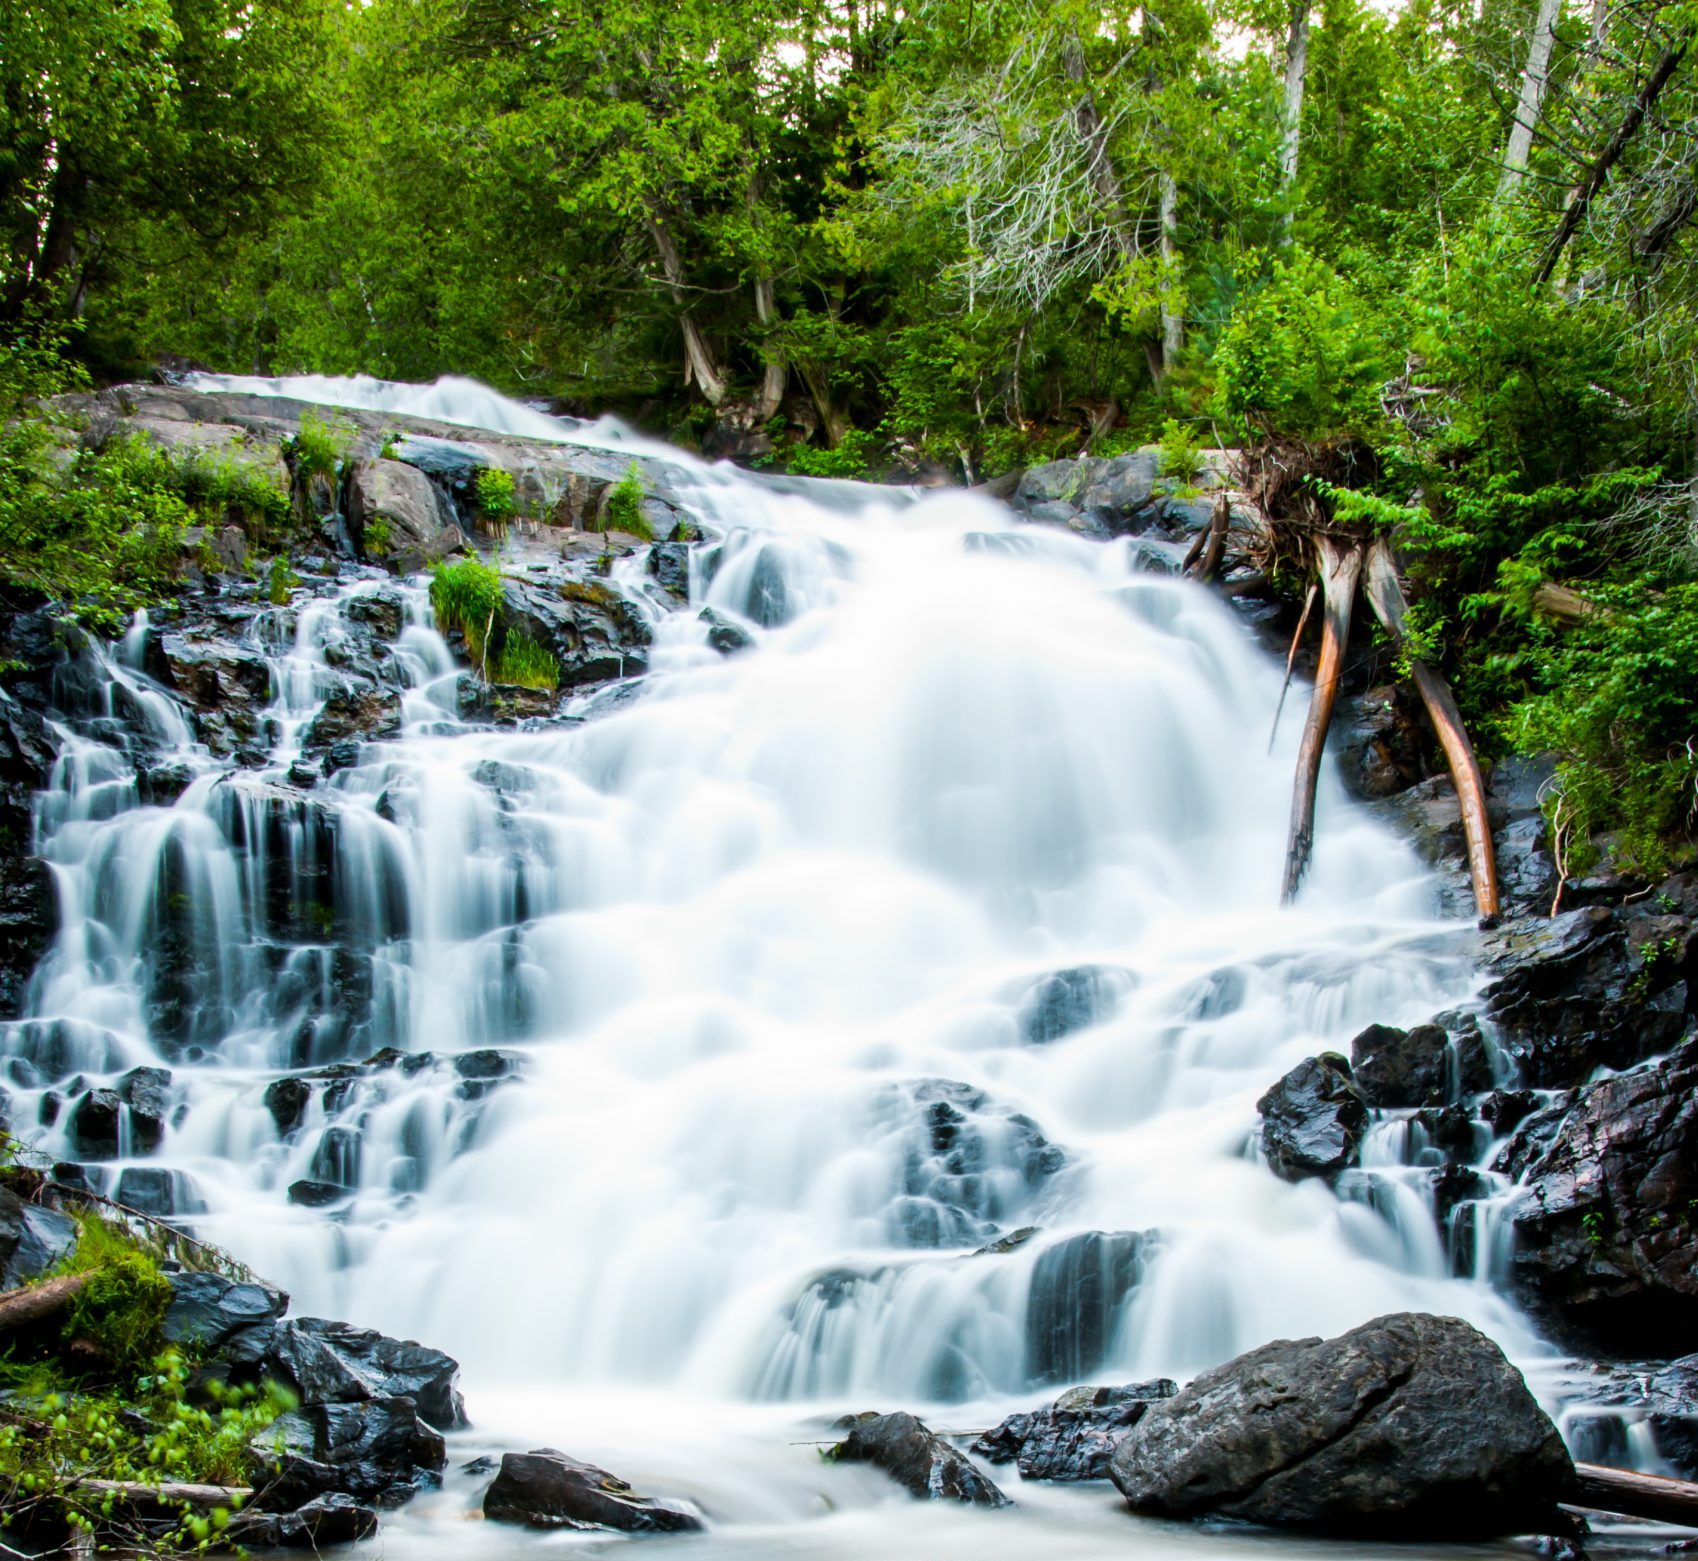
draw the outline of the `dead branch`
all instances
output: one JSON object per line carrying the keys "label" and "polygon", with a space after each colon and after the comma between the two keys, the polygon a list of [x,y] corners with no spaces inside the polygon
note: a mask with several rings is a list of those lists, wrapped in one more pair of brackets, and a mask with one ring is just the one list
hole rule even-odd
{"label": "dead branch", "polygon": [[14,1290],[0,1295],[0,1333],[12,1331],[50,1319],[67,1310],[76,1296],[94,1277],[93,1271],[56,1277],[37,1285]]}

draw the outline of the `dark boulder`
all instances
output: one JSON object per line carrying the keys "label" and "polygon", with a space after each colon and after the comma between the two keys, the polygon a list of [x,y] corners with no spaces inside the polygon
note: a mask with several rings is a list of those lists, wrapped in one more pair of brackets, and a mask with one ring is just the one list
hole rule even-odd
{"label": "dark boulder", "polygon": [[302,748],[309,753],[321,752],[343,742],[379,740],[395,735],[401,728],[401,705],[399,692],[362,679],[344,681],[329,694],[302,736]]}
{"label": "dark boulder", "polygon": [[1082,1481],[1108,1478],[1110,1457],[1129,1428],[1143,1416],[1150,1404],[1173,1396],[1177,1390],[1172,1380],[1162,1379],[1117,1387],[1083,1387],[1070,1390],[1045,1409],[1011,1416],[972,1444],[971,1453],[993,1463],[1014,1462],[1023,1478],[1056,1481]]}
{"label": "dark boulder", "polygon": [[194,708],[199,739],[218,757],[235,757],[244,764],[264,762],[265,746],[262,713],[271,700],[271,672],[263,657],[218,640],[204,641],[169,632],[160,637],[161,668],[166,681]]}
{"label": "dark boulder", "polygon": [[291,1512],[275,1513],[249,1509],[234,1515],[223,1536],[230,1545],[260,1548],[309,1548],[317,1551],[328,1546],[358,1542],[376,1535],[380,1522],[377,1510],[344,1493],[334,1492],[313,1499]]}
{"label": "dark boulder", "polygon": [[869,1463],[881,1469],[913,1496],[928,1500],[949,1500],[993,1508],[1011,1505],[1009,1498],[975,1468],[971,1461],[939,1438],[910,1413],[866,1414],[852,1421],[848,1435],[829,1455],[838,1462]]}
{"label": "dark boulder", "polygon": [[486,1519],[548,1529],[609,1530],[633,1535],[700,1531],[704,1526],[697,1516],[638,1494],[625,1482],[603,1470],[550,1448],[504,1455],[497,1476],[484,1496],[483,1511]]}
{"label": "dark boulder", "polygon": [[1109,1359],[1129,1299],[1144,1275],[1158,1244],[1153,1232],[1090,1232],[1071,1235],[1042,1251],[1033,1267],[1026,1309],[1027,1375],[1034,1385],[1073,1381],[1095,1374]]}
{"label": "dark boulder", "polygon": [[5,849],[0,854],[0,1020],[14,1019],[22,1011],[30,977],[52,943],[58,926],[57,903],[52,872],[42,859],[24,854],[18,831],[14,830],[0,840]]}
{"label": "dark boulder", "polygon": [[1385,685],[1341,701],[1336,748],[1339,771],[1348,788],[1359,797],[1371,800],[1394,796],[1421,781],[1430,771],[1434,744],[1414,692],[1400,685]]}
{"label": "dark boulder", "polygon": [[120,1136],[124,1107],[122,1100],[114,1090],[98,1089],[83,1093],[73,1111],[70,1125],[71,1139],[78,1154],[85,1159],[101,1160],[116,1158],[120,1151]]}
{"label": "dark boulder", "polygon": [[419,1418],[414,1400],[405,1396],[360,1402],[305,1405],[284,1415],[249,1445],[260,1493],[254,1504],[263,1510],[290,1511],[320,1496],[339,1492],[386,1506],[402,1505],[421,1487],[435,1483],[448,1460],[443,1437]]}
{"label": "dark boulder", "polygon": [[208,1356],[215,1352],[228,1353],[234,1341],[239,1341],[238,1352],[260,1358],[252,1349],[257,1345],[261,1354],[269,1342],[271,1329],[287,1308],[288,1296],[256,1282],[233,1280],[214,1273],[179,1272],[168,1276],[173,1293],[161,1328],[167,1342],[189,1344]]}
{"label": "dark boulder", "polygon": [[264,1364],[264,1373],[292,1386],[304,1404],[353,1403],[402,1398],[414,1400],[419,1416],[440,1431],[462,1429],[467,1424],[461,1397],[456,1387],[458,1363],[441,1352],[337,1321],[303,1317],[282,1322],[275,1330]]}
{"label": "dark boulder", "polygon": [[350,1189],[317,1180],[304,1178],[291,1183],[287,1190],[287,1201],[293,1205],[311,1208],[324,1208],[350,1197]]}
{"label": "dark boulder", "polygon": [[690,577],[690,546],[684,542],[660,542],[651,547],[647,562],[648,573],[665,590],[682,600],[688,600]]}
{"label": "dark boulder", "polygon": [[1434,1024],[1424,1024],[1407,1031],[1374,1023],[1357,1035],[1351,1044],[1351,1077],[1367,1104],[1384,1109],[1441,1105],[1448,1097],[1451,1070],[1450,1039],[1445,1030]]}
{"label": "dark boulder", "polygon": [[1023,995],[1017,1020],[1022,1040],[1028,1044],[1047,1044],[1095,1024],[1111,1016],[1121,1000],[1137,982],[1132,972],[1113,967],[1089,965],[1054,971],[1034,981]]}
{"label": "dark boulder", "polygon": [[1177,1518],[1218,1516],[1320,1532],[1402,1539],[1421,1537],[1476,1538],[1550,1530],[1574,1473],[1556,1429],[1496,1345],[1460,1319],[1405,1313],[1380,1318],[1333,1340],[1275,1341],[1199,1377],[1172,1399],[1153,1405],[1124,1438],[1111,1459],[1110,1475],[1137,1512]]}
{"label": "dark boulder", "polygon": [[114,1195],[115,1201],[127,1208],[161,1220],[205,1212],[206,1206],[190,1176],[186,1172],[158,1167],[132,1167],[122,1170]]}
{"label": "dark boulder", "polygon": [[1368,1121],[1367,1105],[1351,1078],[1349,1066],[1342,1057],[1329,1053],[1304,1060],[1272,1086],[1257,1103],[1263,1120],[1262,1143],[1270,1168],[1285,1180],[1296,1181],[1311,1177],[1333,1177],[1355,1162]]}
{"label": "dark boulder", "polygon": [[1698,1088],[1698,1046],[1690,1040],[1658,1066],[1608,1078],[1579,1091],[1572,1108],[1529,1167],[1511,1212],[1517,1238],[1512,1270],[1515,1287],[1530,1306],[1567,1339],[1617,1352],[1680,1351],[1698,1336]]}
{"label": "dark boulder", "polygon": [[77,1240],[77,1226],[66,1214],[24,1200],[8,1188],[0,1187],[0,1291],[13,1289],[47,1272],[74,1248]]}
{"label": "dark boulder", "polygon": [[271,1115],[280,1137],[287,1137],[301,1125],[312,1096],[312,1087],[298,1076],[285,1076],[268,1085],[263,1096],[264,1104]]}
{"label": "dark boulder", "polygon": [[711,608],[703,608],[698,615],[699,620],[708,626],[707,642],[709,646],[723,656],[729,656],[751,648],[754,643],[753,636],[740,626]]}
{"label": "dark boulder", "polygon": [[150,1153],[157,1149],[164,1135],[170,1110],[172,1075],[169,1070],[153,1067],[138,1067],[125,1074],[116,1091],[127,1106],[131,1140],[136,1153]]}

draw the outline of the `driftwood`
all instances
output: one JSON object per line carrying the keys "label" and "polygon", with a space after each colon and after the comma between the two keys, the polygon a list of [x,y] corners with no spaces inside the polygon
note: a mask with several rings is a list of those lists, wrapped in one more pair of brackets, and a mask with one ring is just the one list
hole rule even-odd
{"label": "driftwood", "polygon": [[1224,555],[1230,523],[1230,502],[1226,493],[1222,492],[1215,505],[1207,532],[1202,539],[1204,543],[1200,559],[1196,561],[1195,578],[1204,581],[1212,579],[1218,571]]}
{"label": "driftwood", "polygon": [[52,1318],[68,1308],[77,1295],[93,1277],[91,1271],[52,1278],[38,1285],[0,1294],[0,1334]]}
{"label": "driftwood", "polygon": [[1292,678],[1297,653],[1319,589],[1318,584],[1312,581],[1305,596],[1304,605],[1292,638],[1285,665],[1284,678],[1271,729],[1268,748],[1271,755],[1277,735],[1278,726]]}
{"label": "driftwood", "polygon": [[1571,1504],[1602,1511],[1698,1528],[1698,1483],[1589,1464],[1576,1464]]}
{"label": "driftwood", "polygon": [[1316,539],[1323,608],[1321,650],[1312,697],[1297,760],[1282,896],[1289,903],[1295,896],[1311,856],[1316,789],[1324,747],[1337,697],[1345,647],[1349,637],[1355,595],[1363,564],[1362,546],[1322,535]]}
{"label": "driftwood", "polygon": [[[1447,759],[1457,794],[1477,909],[1482,918],[1495,917],[1500,909],[1494,849],[1483,782],[1478,763],[1451,691],[1441,675],[1419,658],[1410,657],[1410,671]],[[1365,591],[1370,605],[1396,644],[1403,645],[1407,638],[1407,607],[1389,543],[1381,537],[1369,547]]]}
{"label": "driftwood", "polygon": [[1534,591],[1533,604],[1537,611],[1562,626],[1569,627],[1578,625],[1597,609],[1597,604],[1572,589],[1546,580]]}

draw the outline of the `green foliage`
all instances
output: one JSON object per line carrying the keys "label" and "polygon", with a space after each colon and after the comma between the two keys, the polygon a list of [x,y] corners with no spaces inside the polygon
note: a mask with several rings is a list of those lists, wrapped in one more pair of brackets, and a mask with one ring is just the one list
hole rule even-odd
{"label": "green foliage", "polygon": [[866,476],[868,460],[876,445],[875,436],[860,430],[850,430],[835,448],[810,445],[793,445],[788,458],[788,470],[798,475],[822,478],[857,478]]}
{"label": "green foliage", "polygon": [[363,551],[368,557],[381,558],[389,552],[392,542],[392,528],[388,516],[377,515],[366,522],[363,530],[362,541]]}
{"label": "green foliage", "polygon": [[505,636],[489,680],[495,684],[549,690],[558,689],[561,672],[559,661],[550,651],[522,633],[510,630]]}
{"label": "green foliage", "polygon": [[1160,444],[1160,471],[1163,476],[1172,478],[1187,486],[1195,485],[1203,473],[1202,446],[1200,439],[1188,428],[1177,420],[1170,418],[1164,422]]}
{"label": "green foliage", "polygon": [[502,622],[503,594],[500,574],[474,557],[454,563],[440,562],[433,572],[430,596],[438,628],[444,633],[457,629],[464,635],[469,652],[481,667],[486,659],[486,649],[496,626]]}
{"label": "green foliage", "polygon": [[353,432],[351,424],[327,422],[310,409],[302,415],[299,427],[289,446],[294,459],[296,471],[305,477],[320,476],[335,482],[352,446]]}
{"label": "green foliage", "polygon": [[162,1344],[158,1332],[172,1293],[154,1257],[119,1228],[92,1214],[78,1217],[78,1241],[71,1255],[57,1268],[58,1273],[88,1273],[93,1276],[75,1297],[63,1330],[66,1340],[87,1339],[116,1367],[132,1371],[142,1365]]}
{"label": "green foliage", "polygon": [[634,460],[629,463],[623,478],[608,492],[602,515],[602,527],[604,531],[619,530],[646,540],[653,541],[652,530],[643,515],[641,508],[646,492],[639,464]]}
{"label": "green foliage", "polygon": [[486,466],[478,469],[475,480],[475,490],[479,514],[487,529],[497,536],[504,536],[515,511],[515,481],[511,473],[497,467]]}
{"label": "green foliage", "polygon": [[292,592],[300,586],[301,581],[284,556],[277,556],[272,559],[267,571],[267,598],[273,606],[286,606],[290,600]]}

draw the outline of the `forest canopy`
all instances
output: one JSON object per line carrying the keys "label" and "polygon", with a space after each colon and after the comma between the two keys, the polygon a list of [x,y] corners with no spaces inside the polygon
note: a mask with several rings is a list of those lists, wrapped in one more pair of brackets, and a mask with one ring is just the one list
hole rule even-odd
{"label": "forest canopy", "polygon": [[1058,455],[1105,454],[1157,439],[1247,447],[1283,440],[1350,474],[1341,503],[1395,536],[1415,582],[1418,648],[1442,663],[1489,746],[1556,752],[1565,762],[1553,804],[1582,838],[1608,825],[1626,862],[1663,866],[1691,826],[1698,717],[1689,671],[1698,641],[1698,273],[1691,264],[1698,170],[1690,49],[1698,8],[1650,0],[1316,0],[1197,0],[1110,7],[1073,0],[912,0],[909,4],[727,0],[0,0],[5,131],[0,153],[0,317],[17,366],[61,334],[96,377],[136,374],[161,361],[259,373],[467,374],[569,411],[621,410],[673,438],[755,451],[806,474],[941,470],[968,482]]}

